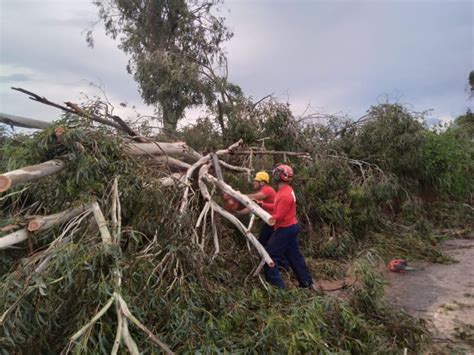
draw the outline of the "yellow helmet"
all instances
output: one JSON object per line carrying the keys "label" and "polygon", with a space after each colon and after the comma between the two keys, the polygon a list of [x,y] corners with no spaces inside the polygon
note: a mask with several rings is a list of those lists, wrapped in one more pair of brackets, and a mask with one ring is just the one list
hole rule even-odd
{"label": "yellow helmet", "polygon": [[257,172],[254,178],[254,181],[262,182],[266,182],[268,184],[270,181],[270,177],[268,173],[264,171],[260,171],[258,172]]}

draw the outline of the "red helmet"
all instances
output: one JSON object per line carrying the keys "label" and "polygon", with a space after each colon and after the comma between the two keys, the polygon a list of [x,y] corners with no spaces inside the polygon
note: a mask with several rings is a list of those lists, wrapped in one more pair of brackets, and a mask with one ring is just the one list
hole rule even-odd
{"label": "red helmet", "polygon": [[275,167],[275,168],[272,173],[273,177],[277,182],[281,181],[286,182],[291,182],[293,177],[293,169],[289,166],[284,164],[280,164]]}

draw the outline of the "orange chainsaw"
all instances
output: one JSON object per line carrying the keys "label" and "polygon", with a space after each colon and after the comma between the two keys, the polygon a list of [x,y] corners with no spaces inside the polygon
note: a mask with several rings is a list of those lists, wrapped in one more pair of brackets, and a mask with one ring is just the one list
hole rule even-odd
{"label": "orange chainsaw", "polygon": [[415,268],[408,266],[408,262],[406,260],[402,259],[392,259],[388,264],[388,269],[392,272],[396,272],[401,273],[409,271],[417,271],[422,269]]}

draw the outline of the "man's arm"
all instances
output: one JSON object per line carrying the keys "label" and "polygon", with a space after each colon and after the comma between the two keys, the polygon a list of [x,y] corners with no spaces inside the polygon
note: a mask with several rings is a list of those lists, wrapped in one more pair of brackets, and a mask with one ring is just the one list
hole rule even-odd
{"label": "man's arm", "polygon": [[274,209],[274,203],[268,203],[263,202],[259,203],[260,206],[270,213],[273,213]]}
{"label": "man's arm", "polygon": [[245,215],[250,213],[250,209],[247,207],[241,210],[237,210],[234,212],[238,215]]}
{"label": "man's arm", "polygon": [[258,193],[249,194],[248,196],[250,199],[260,201],[265,200],[268,196],[265,194],[261,192],[256,192]]}

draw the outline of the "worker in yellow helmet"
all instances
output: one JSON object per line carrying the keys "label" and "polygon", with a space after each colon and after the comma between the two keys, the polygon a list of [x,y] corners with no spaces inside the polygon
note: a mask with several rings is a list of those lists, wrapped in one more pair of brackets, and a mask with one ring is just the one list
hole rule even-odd
{"label": "worker in yellow helmet", "polygon": [[[264,202],[271,205],[274,203],[276,192],[273,187],[269,185],[270,177],[268,173],[264,171],[258,171],[253,180],[253,187],[255,191],[254,193],[248,195],[249,198],[258,202],[259,201]],[[250,211],[247,207],[239,211],[236,211],[237,214],[242,215],[248,214]],[[266,210],[267,212],[272,213],[271,207],[267,207]]]}
{"label": "worker in yellow helmet", "polygon": [[[262,206],[265,205],[264,209],[269,213],[272,214],[273,210],[273,205],[275,200],[276,192],[270,184],[270,178],[269,174],[265,171],[258,171],[253,180],[253,187],[256,192],[248,195],[250,199],[254,200]],[[262,227],[260,232],[259,239],[260,244],[265,247],[273,232],[273,227],[265,223],[263,223]],[[250,212],[249,208],[244,208],[244,209],[236,211],[236,214],[241,215],[249,214]],[[280,266],[285,267],[283,268],[288,269],[288,263],[282,262]]]}

